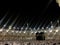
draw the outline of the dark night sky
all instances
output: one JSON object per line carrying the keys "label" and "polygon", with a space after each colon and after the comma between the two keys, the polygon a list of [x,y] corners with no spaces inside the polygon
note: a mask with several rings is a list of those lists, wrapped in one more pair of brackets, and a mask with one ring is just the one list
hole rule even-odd
{"label": "dark night sky", "polygon": [[[60,9],[56,3],[56,2],[52,1],[51,4],[48,6],[48,8],[45,7],[47,6],[49,0],[48,1],[45,1],[43,5],[42,3],[40,4],[40,8],[0,8],[0,21],[4,15],[8,12],[8,14],[1,25],[1,28],[7,21],[9,19],[9,17],[11,17],[12,16],[12,18],[11,18],[10,22],[8,24],[6,27],[8,27],[10,23],[11,25],[12,21],[18,16],[20,16],[18,18],[13,26],[15,26],[16,23],[17,27],[20,27],[23,26],[23,25],[26,26],[27,23],[29,23],[29,25],[30,27],[36,27],[37,28],[38,26],[40,26],[40,28],[43,27],[43,26],[46,27],[52,21],[53,23],[59,19],[60,20],[60,18],[59,18],[60,16],[59,15],[60,15],[59,11],[60,12]],[[17,23],[19,21],[19,23]],[[43,1],[40,1],[43,2]],[[25,25],[24,24],[25,24]],[[37,27],[36,26],[37,26]]]}

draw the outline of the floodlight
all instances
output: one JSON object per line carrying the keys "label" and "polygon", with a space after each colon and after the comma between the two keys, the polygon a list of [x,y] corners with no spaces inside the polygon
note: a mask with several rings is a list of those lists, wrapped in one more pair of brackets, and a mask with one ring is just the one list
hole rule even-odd
{"label": "floodlight", "polygon": [[0,29],[0,32],[4,30],[2,29]]}
{"label": "floodlight", "polygon": [[52,32],[52,30],[49,30],[49,32]]}
{"label": "floodlight", "polygon": [[26,31],[22,32],[25,33],[26,33]]}
{"label": "floodlight", "polygon": [[55,31],[58,32],[58,29]]}
{"label": "floodlight", "polygon": [[8,32],[9,32],[9,28],[8,30],[5,31]]}

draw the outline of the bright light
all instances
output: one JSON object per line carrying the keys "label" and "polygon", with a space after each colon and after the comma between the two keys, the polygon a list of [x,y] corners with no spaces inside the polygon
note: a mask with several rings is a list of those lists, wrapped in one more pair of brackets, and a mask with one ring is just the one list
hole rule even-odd
{"label": "bright light", "polygon": [[48,31],[45,30],[44,32],[46,33]]}
{"label": "bright light", "polygon": [[49,32],[52,32],[52,30],[49,30]]}
{"label": "bright light", "polygon": [[4,30],[2,29],[0,29],[0,32]]}
{"label": "bright light", "polygon": [[25,33],[26,33],[26,31],[22,32]]}
{"label": "bright light", "polygon": [[58,29],[55,31],[58,32]]}
{"label": "bright light", "polygon": [[6,30],[7,33],[9,30]]}

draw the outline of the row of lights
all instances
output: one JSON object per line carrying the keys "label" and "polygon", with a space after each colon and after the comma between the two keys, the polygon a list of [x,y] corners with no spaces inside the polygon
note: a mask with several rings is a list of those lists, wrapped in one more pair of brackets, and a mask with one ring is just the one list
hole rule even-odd
{"label": "row of lights", "polygon": [[[40,32],[38,33],[42,32],[46,32],[45,33],[49,31],[51,34],[52,31],[53,33],[53,30],[48,30],[48,31],[46,30],[41,31],[43,30],[39,31],[30,31],[31,33],[35,33]],[[14,33],[14,32],[19,33],[23,32],[24,33],[28,32],[26,31],[22,31],[10,30],[9,29],[5,31],[8,32],[10,31]],[[0,29],[0,32],[3,32],[4,29]],[[59,29],[55,30],[55,32],[56,32],[60,31],[58,30]]]}

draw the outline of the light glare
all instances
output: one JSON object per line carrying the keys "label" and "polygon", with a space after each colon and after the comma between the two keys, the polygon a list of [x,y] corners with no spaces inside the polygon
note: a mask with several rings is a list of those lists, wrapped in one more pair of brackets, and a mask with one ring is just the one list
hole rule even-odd
{"label": "light glare", "polygon": [[58,32],[58,29],[55,31]]}

